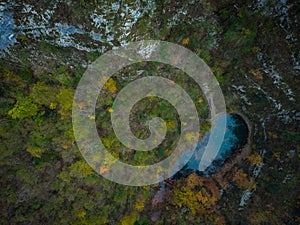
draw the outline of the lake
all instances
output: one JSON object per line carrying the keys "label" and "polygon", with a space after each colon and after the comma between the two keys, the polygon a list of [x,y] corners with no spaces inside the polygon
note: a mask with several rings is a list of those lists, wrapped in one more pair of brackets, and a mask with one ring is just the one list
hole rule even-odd
{"label": "lake", "polygon": [[[222,114],[216,119],[214,128],[213,126],[210,132],[205,134],[202,140],[197,145],[193,154],[191,158],[188,162],[178,173],[174,175],[174,179],[178,176],[185,176],[193,172],[203,173],[204,175],[208,176],[219,171],[226,160],[233,156],[235,153],[243,148],[247,142],[249,133],[249,130],[247,124],[243,118],[239,115],[235,114]],[[200,161],[207,145],[209,138],[211,132],[219,134],[222,119],[226,119],[226,130],[222,144],[215,158],[205,171],[199,171]]]}

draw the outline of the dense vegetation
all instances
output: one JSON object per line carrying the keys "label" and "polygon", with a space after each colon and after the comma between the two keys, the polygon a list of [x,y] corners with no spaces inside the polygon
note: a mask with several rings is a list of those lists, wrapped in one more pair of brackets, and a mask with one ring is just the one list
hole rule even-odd
{"label": "dense vegetation", "polygon": [[[49,37],[41,32],[42,39],[20,29],[16,34],[17,41],[0,60],[0,176],[0,224],[120,224],[124,225],[173,224],[300,224],[299,157],[300,144],[299,127],[299,66],[300,50],[299,3],[289,0],[279,7],[276,1],[267,1],[262,5],[246,0],[237,2],[226,0],[220,2],[212,0],[196,1],[153,1],[153,11],[149,10],[140,17],[130,29],[130,35],[109,41],[94,41],[86,34],[75,34],[73,39],[90,46],[81,49],[71,46],[60,46],[54,40],[59,33]],[[101,47],[107,50],[120,45],[123,39],[127,41],[150,39],[166,40],[186,47],[196,53],[211,67],[219,82],[226,99],[228,112],[240,112],[248,118],[252,125],[251,149],[250,154],[240,158],[230,160],[224,170],[208,177],[194,173],[166,181],[163,188],[159,184],[142,187],[129,187],[110,182],[91,169],[82,157],[76,145],[72,128],[72,104],[75,89],[87,65],[103,53]],[[159,161],[171,154],[180,131],[178,115],[167,102],[156,98],[147,98],[138,103],[132,111],[132,129],[137,137],[146,138],[150,132],[144,124],[152,115],[164,118],[167,122],[168,132],[166,140],[154,151],[149,154],[142,152],[126,151],[114,135],[110,122],[111,105],[118,92],[129,82],[142,76],[157,75],[171,79],[186,90],[193,100],[202,119],[200,128],[202,135],[211,127],[207,120],[209,112],[205,98],[198,86],[182,72],[168,66],[155,63],[140,63],[124,69],[107,82],[98,100],[96,118],[99,135],[105,145],[116,158],[128,163],[142,165]],[[91,14],[96,9],[111,7],[111,1],[59,1],[49,22],[49,27],[59,23],[67,23],[77,27],[81,25],[90,32],[96,29],[89,24]],[[114,18],[111,32],[117,37],[123,35],[120,25],[124,19],[118,11],[114,14],[103,15],[107,19]],[[54,5],[52,1],[24,1],[40,13],[45,7]],[[10,5],[17,23],[21,23],[21,0]],[[121,1],[121,6],[146,7],[147,1]],[[284,20],[278,12],[285,4],[289,6]],[[246,192],[252,193],[245,205],[239,203]],[[99,172],[104,173],[107,168],[103,167]],[[277,73],[280,78],[272,77]]]}

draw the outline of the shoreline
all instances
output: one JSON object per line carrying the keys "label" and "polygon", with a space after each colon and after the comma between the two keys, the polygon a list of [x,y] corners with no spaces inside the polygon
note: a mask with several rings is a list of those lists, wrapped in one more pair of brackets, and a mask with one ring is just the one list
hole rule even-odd
{"label": "shoreline", "polygon": [[222,189],[226,190],[227,182],[228,184],[227,179],[224,180],[226,174],[235,166],[240,166],[243,161],[251,154],[251,147],[253,135],[253,125],[251,121],[243,114],[237,111],[232,111],[234,112],[226,112],[229,114],[234,114],[240,116],[245,122],[248,128],[249,134],[248,132],[247,142],[244,147],[243,147],[233,155],[233,157],[227,160],[218,172],[211,175],[211,179],[213,179]]}

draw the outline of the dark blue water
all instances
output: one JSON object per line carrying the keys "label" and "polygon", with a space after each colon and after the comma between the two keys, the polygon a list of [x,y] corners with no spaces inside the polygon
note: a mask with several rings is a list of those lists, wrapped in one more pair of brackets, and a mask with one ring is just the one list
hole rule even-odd
{"label": "dark blue water", "polygon": [[[215,125],[211,130],[211,132],[215,131],[217,133],[221,125],[222,119],[226,119],[226,130],[222,144],[219,150],[217,155],[213,161],[208,167],[205,171],[201,171],[201,173],[208,175],[219,171],[226,160],[233,156],[235,152],[241,149],[247,142],[248,137],[249,133],[248,127],[246,123],[240,115],[234,114],[224,114],[219,116],[216,120]],[[188,174],[193,171],[200,172],[199,170],[200,161],[202,157],[208,142],[209,137],[209,133],[207,133],[202,140],[198,144],[193,155],[189,161],[174,177],[183,175]]]}

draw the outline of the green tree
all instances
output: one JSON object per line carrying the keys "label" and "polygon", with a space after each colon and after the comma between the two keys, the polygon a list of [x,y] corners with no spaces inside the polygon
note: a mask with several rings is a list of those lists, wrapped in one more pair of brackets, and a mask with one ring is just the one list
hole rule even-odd
{"label": "green tree", "polygon": [[53,108],[53,104],[57,104],[57,99],[56,95],[58,94],[58,89],[51,86],[49,86],[41,82],[39,82],[35,84],[30,88],[30,96],[33,100],[35,102],[41,105],[44,105],[50,108]]}
{"label": "green tree", "polygon": [[72,89],[61,89],[59,92],[58,96],[57,94],[57,99],[59,103],[59,114],[61,115],[61,119],[63,119],[67,118],[71,116],[72,104],[73,104],[74,90]]}
{"label": "green tree", "polygon": [[18,100],[12,109],[8,111],[8,115],[9,115],[14,119],[22,119],[30,117],[37,115],[38,110],[39,110],[38,106],[34,103],[33,102],[31,98],[28,97]]}
{"label": "green tree", "polygon": [[138,214],[136,212],[132,212],[128,214],[127,214],[121,218],[118,224],[119,225],[134,225],[138,218]]}

